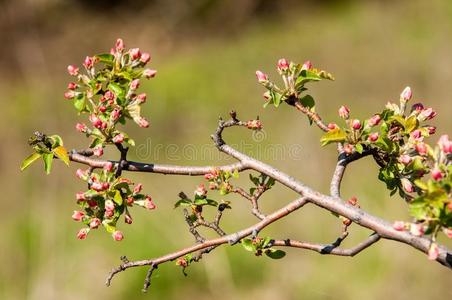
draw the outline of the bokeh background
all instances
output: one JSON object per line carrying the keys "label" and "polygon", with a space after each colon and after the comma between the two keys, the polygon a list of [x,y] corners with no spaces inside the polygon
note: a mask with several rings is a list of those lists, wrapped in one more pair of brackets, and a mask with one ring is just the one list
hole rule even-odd
{"label": "bokeh background", "polygon": [[[452,2],[447,0],[367,1],[282,1],[260,0],[223,1],[215,0],[184,1],[170,0],[136,1],[4,0],[0,2],[0,62],[1,148],[0,178],[2,185],[0,228],[0,299],[7,299],[234,299],[446,299],[452,297],[450,272],[409,247],[385,240],[352,259],[321,255],[301,250],[288,250],[288,255],[281,261],[255,257],[238,246],[221,248],[190,268],[186,279],[173,263],[159,266],[148,294],[141,294],[146,269],[132,269],[116,277],[111,288],[104,287],[104,278],[122,254],[134,259],[151,258],[193,243],[180,211],[172,209],[180,190],[190,193],[202,179],[150,174],[130,174],[131,179],[143,182],[159,207],[151,213],[134,208],[134,225],[120,225],[126,238],[119,244],[103,231],[92,232],[87,240],[81,242],[74,237],[80,226],[71,220],[72,210],[76,209],[74,194],[85,186],[73,176],[77,165],[73,164],[69,168],[57,163],[51,175],[46,176],[38,163],[22,174],[19,170],[20,161],[30,153],[26,140],[35,130],[61,134],[68,148],[84,148],[89,142],[74,131],[74,124],[87,116],[77,116],[72,106],[62,95],[70,78],[65,71],[68,64],[80,64],[85,56],[109,50],[118,36],[130,47],[139,47],[152,53],[152,67],[158,69],[158,77],[141,85],[150,99],[143,114],[151,119],[151,128],[143,130],[131,123],[126,130],[137,140],[138,148],[130,152],[130,158],[160,163],[200,165],[231,161],[215,155],[209,138],[218,117],[235,108],[244,120],[259,115],[264,124],[265,136],[256,141],[247,130],[232,130],[226,134],[226,140],[326,193],[335,160],[334,146],[320,148],[318,140],[321,134],[316,128],[310,128],[306,118],[288,107],[262,109],[262,87],[256,83],[254,72],[260,68],[276,78],[275,63],[281,56],[299,62],[309,59],[317,66],[333,73],[337,81],[311,85],[311,93],[317,100],[319,111],[327,121],[338,121],[337,108],[343,104],[350,106],[354,117],[364,118],[381,109],[388,100],[397,101],[400,92],[407,84],[413,88],[415,98],[438,110],[438,117],[432,121],[440,133],[451,133],[452,37]],[[377,169],[371,160],[362,160],[351,167],[344,181],[343,197],[355,195],[366,210],[390,220],[409,220],[405,203],[396,197],[390,198],[384,186],[377,178]],[[340,230],[340,222],[329,213],[308,205],[263,233],[280,238],[293,238],[327,243],[334,240]],[[224,228],[229,232],[255,222],[242,199],[228,196],[234,209],[224,217]],[[268,213],[295,198],[295,194],[278,186],[261,199],[263,210]],[[261,150],[270,145],[296,146],[299,151],[272,156]],[[352,235],[344,245],[351,246],[370,233],[352,226]]]}

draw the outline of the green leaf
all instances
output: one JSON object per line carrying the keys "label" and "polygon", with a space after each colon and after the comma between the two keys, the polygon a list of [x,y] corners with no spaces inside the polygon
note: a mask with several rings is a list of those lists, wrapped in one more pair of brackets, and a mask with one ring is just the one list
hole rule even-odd
{"label": "green leaf", "polygon": [[42,155],[44,161],[44,165],[46,174],[48,174],[50,173],[53,160],[54,154],[52,153],[46,153]]}
{"label": "green leaf", "polygon": [[113,65],[114,57],[114,55],[106,53],[104,54],[99,54],[94,56],[99,60],[99,62],[109,65]]}
{"label": "green leaf", "polygon": [[124,98],[125,94],[125,92],[122,87],[118,84],[113,82],[110,82],[108,86],[108,90],[109,89],[119,98]]}
{"label": "green leaf", "polygon": [[39,158],[41,157],[41,154],[35,153],[33,153],[22,161],[21,167],[21,171],[25,170],[26,168]]}
{"label": "green leaf", "polygon": [[265,237],[265,238],[262,243],[262,248],[263,248],[267,247],[272,240],[270,237]]}
{"label": "green leaf", "polygon": [[69,157],[66,148],[62,146],[59,146],[52,150],[55,155],[56,156],[60,159],[67,165],[69,165]]}
{"label": "green leaf", "polygon": [[278,107],[280,104],[282,99],[282,95],[278,93],[276,93],[274,94],[273,103],[275,107]]}
{"label": "green leaf", "polygon": [[414,116],[412,116],[406,120],[405,129],[408,134],[418,127],[419,121],[418,123],[417,117],[413,115]]}
{"label": "green leaf", "polygon": [[414,180],[415,185],[421,189],[423,190],[427,190],[428,188],[427,184],[421,180],[419,179],[415,179],[417,180]]}
{"label": "green leaf", "polygon": [[239,178],[239,173],[237,169],[235,169],[232,174],[232,177],[236,179]]}
{"label": "green leaf", "polygon": [[52,140],[52,148],[55,148],[59,146],[63,146],[63,142],[62,138],[58,135],[53,135],[48,137]]}
{"label": "green leaf", "polygon": [[273,249],[268,249],[265,253],[267,256],[273,259],[279,259],[283,258],[286,254],[287,253],[283,251],[278,249],[279,250]]}
{"label": "green leaf", "polygon": [[122,205],[123,201],[123,199],[121,195],[121,192],[118,190],[117,189],[113,198],[113,201],[119,205]]}
{"label": "green leaf", "polygon": [[305,107],[307,107],[311,109],[315,106],[315,101],[311,95],[307,95],[300,99],[301,104]]}
{"label": "green leaf", "polygon": [[207,205],[214,206],[214,207],[218,206],[218,202],[212,199],[206,199],[207,203]]}
{"label": "green leaf", "polygon": [[241,244],[245,250],[251,252],[255,252],[256,250],[256,248],[251,239],[242,239],[241,242]]}
{"label": "green leaf", "polygon": [[108,233],[112,233],[116,231],[116,227],[114,226],[117,225],[113,222],[109,223],[104,220],[102,223],[102,224]]}
{"label": "green leaf", "polygon": [[360,154],[362,154],[363,150],[363,145],[360,143],[359,143],[355,145],[355,150]]}
{"label": "green leaf", "polygon": [[86,97],[85,93],[79,93],[74,99],[74,106],[78,112],[81,112],[85,110],[86,104]]}
{"label": "green leaf", "polygon": [[336,142],[340,142],[345,141],[346,137],[347,137],[346,132],[339,128],[336,128],[329,131],[322,136],[320,140],[322,146],[324,146],[330,143]]}
{"label": "green leaf", "polygon": [[189,199],[182,199],[178,200],[175,204],[174,208],[176,208],[180,206],[191,206],[192,204],[191,200]]}
{"label": "green leaf", "polygon": [[205,199],[201,198],[199,199],[195,199],[194,202],[195,205],[200,205],[200,206],[208,204],[208,201]]}

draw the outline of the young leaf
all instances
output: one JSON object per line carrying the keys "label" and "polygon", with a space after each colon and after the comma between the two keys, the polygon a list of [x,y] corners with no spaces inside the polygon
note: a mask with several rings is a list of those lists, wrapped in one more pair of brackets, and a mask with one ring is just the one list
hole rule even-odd
{"label": "young leaf", "polygon": [[37,153],[36,153],[31,154],[31,155],[24,159],[21,165],[21,171],[25,170],[26,168],[39,158],[41,157],[41,155]]}
{"label": "young leaf", "polygon": [[179,200],[175,203],[174,209],[175,208],[176,208],[180,206],[190,206],[192,203],[190,199],[181,199]]}
{"label": "young leaf", "polygon": [[54,155],[53,153],[46,153],[42,155],[44,161],[44,165],[46,174],[50,174],[52,164]]}
{"label": "young leaf", "polygon": [[340,142],[345,141],[346,137],[346,132],[339,128],[337,128],[329,131],[322,136],[320,142],[321,140],[321,145],[324,146],[330,143],[336,142]]}
{"label": "young leaf", "polygon": [[273,259],[279,259],[283,258],[286,254],[284,251],[280,250],[272,249],[268,249],[265,253],[267,256]]}
{"label": "young leaf", "polygon": [[99,54],[94,56],[99,60],[99,62],[109,65],[113,65],[114,56],[111,54],[107,54],[108,53],[104,54]]}
{"label": "young leaf", "polygon": [[301,104],[305,107],[308,107],[310,109],[314,107],[315,106],[315,102],[312,96],[311,95],[307,95],[300,99]]}
{"label": "young leaf", "polygon": [[52,150],[55,155],[56,156],[60,159],[67,165],[69,165],[69,157],[66,148],[62,146],[59,146]]}
{"label": "young leaf", "polygon": [[256,249],[251,239],[242,239],[241,242],[241,244],[245,250],[252,252],[255,252]]}
{"label": "young leaf", "polygon": [[123,201],[123,197],[122,199],[121,192],[118,190],[116,190],[113,200],[113,201],[119,205],[122,205]]}
{"label": "young leaf", "polygon": [[74,106],[78,112],[81,112],[85,110],[86,104],[86,97],[85,93],[79,93],[74,99]]}
{"label": "young leaf", "polygon": [[206,199],[202,199],[202,198],[200,199],[195,199],[194,202],[195,205],[204,205],[208,204],[208,201]]}

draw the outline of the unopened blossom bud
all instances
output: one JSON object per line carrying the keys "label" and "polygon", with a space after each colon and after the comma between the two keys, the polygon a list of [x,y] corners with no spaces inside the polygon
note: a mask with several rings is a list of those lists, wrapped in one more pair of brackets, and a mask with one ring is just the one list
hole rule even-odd
{"label": "unopened blossom bud", "polygon": [[145,64],[147,64],[150,60],[151,58],[149,53],[145,52],[144,51],[141,55],[140,61]]}
{"label": "unopened blossom bud", "polygon": [[106,200],[105,203],[105,210],[109,211],[113,211],[115,208],[114,202],[111,200]]}
{"label": "unopened blossom bud", "polygon": [[359,120],[358,119],[354,119],[351,124],[353,129],[358,130],[361,128],[361,124]]}
{"label": "unopened blossom bud", "polygon": [[379,136],[379,133],[377,132],[373,133],[371,133],[368,138],[370,142],[374,142],[378,140]]}
{"label": "unopened blossom bud", "polygon": [[262,122],[259,120],[251,120],[249,121],[248,121],[246,125],[248,127],[246,128],[257,130],[262,129]]}
{"label": "unopened blossom bud", "polygon": [[347,226],[349,226],[353,223],[352,222],[351,220],[347,218],[343,218],[342,223]]}
{"label": "unopened blossom bud", "polygon": [[85,193],[83,192],[77,192],[76,195],[76,200],[78,201],[82,201],[86,200]]}
{"label": "unopened blossom bud", "polygon": [[114,121],[118,120],[121,114],[120,110],[116,108],[111,112],[111,114],[110,115],[113,121]]}
{"label": "unopened blossom bud", "polygon": [[130,84],[130,89],[134,91],[134,90],[138,89],[140,84],[140,80],[138,79],[134,79]]}
{"label": "unopened blossom bud", "polygon": [[103,153],[103,148],[102,146],[98,146],[93,149],[93,154],[98,157],[101,157],[102,156],[104,152]]}
{"label": "unopened blossom bud", "polygon": [[411,224],[410,227],[410,233],[415,236],[422,236],[424,233],[424,228],[422,224]]}
{"label": "unopened blossom bud", "polygon": [[71,90],[67,91],[64,94],[64,98],[67,99],[72,99],[76,96],[76,92],[75,92]]}
{"label": "unopened blossom bud", "polygon": [[331,130],[339,128],[337,124],[333,123],[329,123],[327,126],[329,130],[330,129]]}
{"label": "unopened blossom bud", "polygon": [[93,67],[94,63],[94,61],[95,61],[93,57],[87,56],[86,57],[83,64],[87,69],[91,69]]}
{"label": "unopened blossom bud", "polygon": [[418,116],[418,119],[421,121],[429,120],[434,118],[437,114],[432,108],[427,108],[423,110],[422,110]]}
{"label": "unopened blossom bud", "polygon": [[348,203],[353,206],[356,206],[358,202],[358,201],[357,197],[354,196],[352,197],[351,198],[347,200],[347,204]]}
{"label": "unopened blossom bud", "polygon": [[74,90],[78,88],[78,85],[76,83],[72,82],[69,82],[67,88],[70,90]]}
{"label": "unopened blossom bud", "polygon": [[105,171],[110,172],[113,170],[113,163],[109,161],[106,163],[105,164],[103,168]]}
{"label": "unopened blossom bud", "polygon": [[98,182],[93,182],[91,185],[91,189],[92,189],[99,192],[99,191],[103,191],[104,189],[104,185],[102,183]]}
{"label": "unopened blossom bud", "polygon": [[76,172],[76,177],[80,179],[85,180],[87,175],[86,173],[87,172],[81,169],[77,169]]}
{"label": "unopened blossom bud", "polygon": [[139,183],[134,187],[133,192],[135,194],[137,194],[141,192],[142,190],[143,185],[140,183]]}
{"label": "unopened blossom bud", "polygon": [[345,153],[349,155],[353,153],[354,149],[354,146],[350,144],[345,144],[343,148]]}
{"label": "unopened blossom bud", "polygon": [[436,168],[435,168],[431,171],[431,175],[434,180],[438,181],[442,179],[443,177],[443,175],[440,169]]}
{"label": "unopened blossom bud", "polygon": [[447,208],[449,211],[452,211],[452,201],[448,203]]}
{"label": "unopened blossom bud", "polygon": [[404,101],[409,101],[412,97],[412,92],[410,87],[406,87],[402,92],[400,96],[400,99]]}
{"label": "unopened blossom bud", "polygon": [[406,229],[405,222],[401,221],[395,221],[393,224],[393,228],[398,231],[404,231]]}
{"label": "unopened blossom bud", "polygon": [[82,228],[82,230],[81,228],[77,234],[77,238],[81,240],[87,239],[85,238],[87,237],[89,230],[89,228]]}
{"label": "unopened blossom bud", "polygon": [[437,244],[436,243],[432,243],[429,249],[428,254],[428,259],[431,260],[436,260],[438,258],[439,254],[439,248]]}
{"label": "unopened blossom bud", "polygon": [[313,68],[312,63],[308,60],[307,62],[306,60],[302,66],[301,70],[311,70]]}
{"label": "unopened blossom bud", "polygon": [[90,208],[96,208],[98,205],[97,201],[95,200],[88,200],[87,202]]}
{"label": "unopened blossom bud", "polygon": [[450,140],[448,135],[442,135],[439,140],[438,143],[440,150],[446,154],[448,154],[452,153],[452,141]]}
{"label": "unopened blossom bud", "polygon": [[118,38],[116,42],[115,47],[117,52],[121,52],[123,51],[125,46],[124,47],[124,43],[122,39]]}
{"label": "unopened blossom bud", "polygon": [[145,103],[146,101],[147,96],[146,93],[142,93],[138,95],[137,94],[136,100],[140,103]]}
{"label": "unopened blossom bud", "polygon": [[107,107],[103,105],[102,105],[100,106],[99,107],[99,111],[103,113],[107,110]]}
{"label": "unopened blossom bud", "polygon": [[428,127],[427,127],[429,135],[432,135],[436,133],[436,127],[434,126],[430,126]]}
{"label": "unopened blossom bud", "polygon": [[416,103],[412,105],[411,112],[414,112],[416,116],[417,115],[422,111],[424,110],[424,105],[421,103]]}
{"label": "unopened blossom bud", "polygon": [[186,268],[188,265],[188,263],[186,259],[184,258],[178,258],[176,261],[176,265],[182,267],[182,268]]}
{"label": "unopened blossom bud", "polygon": [[417,141],[421,141],[423,138],[421,130],[417,129],[415,130],[410,133],[410,137],[415,140]]}
{"label": "unopened blossom bud", "polygon": [[268,76],[264,73],[258,70],[257,72],[256,70],[256,76],[258,80],[259,83],[264,83],[268,81]]}
{"label": "unopened blossom bud", "polygon": [[377,125],[379,124],[381,120],[381,116],[377,114],[375,115],[369,119],[368,124],[368,125],[372,127]]}
{"label": "unopened blossom bud", "polygon": [[143,76],[147,78],[147,79],[154,78],[157,72],[156,70],[149,69],[145,69],[143,72]]}
{"label": "unopened blossom bud", "polygon": [[101,128],[102,126],[102,120],[94,114],[91,114],[89,117],[89,119],[92,125],[96,128]]}
{"label": "unopened blossom bud", "polygon": [[79,211],[74,211],[74,213],[72,215],[72,219],[76,221],[81,221],[85,214],[83,212]]}
{"label": "unopened blossom bud", "polygon": [[138,120],[138,125],[142,128],[148,128],[149,126],[149,120],[148,122],[145,118],[141,117]]}
{"label": "unopened blossom bud", "polygon": [[81,123],[77,123],[76,126],[75,125],[77,131],[81,133],[85,133],[87,130],[88,129],[86,125]]}
{"label": "unopened blossom bud", "polygon": [[69,75],[73,76],[77,76],[79,73],[79,68],[77,68],[77,67],[73,65],[69,65],[67,68],[67,70],[69,74]]}
{"label": "unopened blossom bud", "polygon": [[125,223],[130,224],[132,224],[133,220],[131,216],[127,214],[125,216]]}
{"label": "unopened blossom bud", "polygon": [[263,93],[263,98],[266,100],[270,100],[271,98],[271,93],[268,91],[267,91]]}
{"label": "unopened blossom bud", "polygon": [[156,208],[156,206],[153,201],[151,197],[150,196],[146,196],[146,198],[144,202],[144,207],[150,210],[152,210]]}
{"label": "unopened blossom bud", "polygon": [[399,162],[406,166],[407,165],[411,163],[412,159],[413,158],[408,155],[404,154],[405,155],[401,155],[398,160],[399,160]]}
{"label": "unopened blossom bud", "polygon": [[410,193],[414,192],[414,187],[410,181],[406,178],[402,178],[401,181],[402,186],[404,190],[408,193]]}
{"label": "unopened blossom bud", "polygon": [[120,144],[121,143],[124,141],[124,136],[123,134],[119,134],[117,135],[112,139],[114,143]]}
{"label": "unopened blossom bud", "polygon": [[425,156],[426,155],[428,150],[427,151],[427,147],[425,143],[422,142],[415,145],[415,147],[416,151],[420,154],[419,155]]}
{"label": "unopened blossom bud", "polygon": [[90,221],[89,225],[91,229],[96,229],[100,226],[101,222],[99,218],[94,218]]}
{"label": "unopened blossom bud", "polygon": [[344,119],[348,119],[349,117],[350,110],[345,106],[341,106],[338,111],[340,117]]}
{"label": "unopened blossom bud", "polygon": [[218,171],[217,170],[214,170],[210,171],[211,172],[205,174],[204,176],[206,180],[211,180],[216,179],[219,175]]}
{"label": "unopened blossom bud", "polygon": [[121,231],[114,231],[112,234],[112,236],[115,241],[119,241],[123,240],[124,237]]}
{"label": "unopened blossom bud", "polygon": [[109,183],[105,182],[101,184],[103,185],[102,186],[103,190],[105,190],[109,189],[110,185]]}
{"label": "unopened blossom bud", "polygon": [[205,197],[207,195],[207,191],[204,185],[205,184],[200,184],[195,191],[194,194],[199,197]]}
{"label": "unopened blossom bud", "polygon": [[446,235],[448,238],[452,238],[452,228],[444,228],[443,231]]}
{"label": "unopened blossom bud", "polygon": [[128,197],[126,201],[129,206],[133,205],[134,201],[134,198],[132,197]]}
{"label": "unopened blossom bud", "polygon": [[108,219],[113,217],[114,213],[114,211],[110,210],[106,211],[105,211],[104,215],[105,216],[103,217]]}
{"label": "unopened blossom bud", "polygon": [[129,50],[130,57],[132,60],[136,60],[140,58],[141,57],[141,53],[139,48],[133,48]]}
{"label": "unopened blossom bud", "polygon": [[277,66],[278,70],[282,72],[286,72],[289,68],[289,62],[284,58],[282,58],[278,60]]}

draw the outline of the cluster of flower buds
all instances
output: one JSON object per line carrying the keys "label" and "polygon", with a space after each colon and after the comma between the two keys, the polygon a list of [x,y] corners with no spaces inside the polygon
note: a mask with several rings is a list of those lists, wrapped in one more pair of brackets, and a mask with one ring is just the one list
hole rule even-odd
{"label": "cluster of flower buds", "polygon": [[205,174],[204,176],[207,181],[208,179],[209,185],[209,189],[214,190],[219,190],[221,195],[225,195],[231,192],[233,188],[233,187],[229,182],[231,178],[237,178],[239,177],[237,169],[233,172],[227,171],[223,171],[214,169],[210,172]]}
{"label": "cluster of flower buds", "polygon": [[136,94],[136,92],[140,85],[140,78],[154,78],[157,71],[145,67],[150,61],[150,53],[142,52],[137,48],[133,48],[127,51],[122,40],[119,38],[109,54],[102,54],[86,57],[83,63],[85,72],[81,72],[79,68],[73,65],[68,66],[68,73],[76,78],[76,82],[70,82],[64,95],[66,99],[72,99],[75,107],[80,113],[89,113],[89,119],[92,129],[85,124],[79,122],[76,126],[77,131],[84,133],[88,136],[93,138],[92,147],[109,143],[121,143],[125,142],[133,145],[133,141],[124,133],[116,129],[117,123],[125,123],[127,119],[131,119],[141,127],[145,128],[149,127],[149,121],[142,117],[140,105],[144,103],[147,97],[145,93]]}
{"label": "cluster of flower buds", "polygon": [[246,125],[248,129],[257,130],[261,130],[263,128],[262,123],[260,120],[256,119],[257,120],[251,120],[247,121]]}

